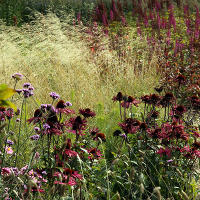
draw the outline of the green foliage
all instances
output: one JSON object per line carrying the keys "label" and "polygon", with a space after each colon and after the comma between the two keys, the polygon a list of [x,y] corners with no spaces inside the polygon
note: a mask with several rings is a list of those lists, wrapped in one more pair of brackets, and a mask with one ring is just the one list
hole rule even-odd
{"label": "green foliage", "polygon": [[5,107],[10,107],[16,110],[16,106],[14,104],[7,100],[9,98],[13,96],[13,93],[14,95],[16,91],[15,90],[8,87],[7,85],[3,84],[1,85],[0,86],[0,106]]}

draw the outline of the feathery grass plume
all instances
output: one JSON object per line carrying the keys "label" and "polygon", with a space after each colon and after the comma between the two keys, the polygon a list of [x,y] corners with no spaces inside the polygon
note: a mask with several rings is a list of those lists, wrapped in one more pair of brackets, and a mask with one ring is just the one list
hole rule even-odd
{"label": "feathery grass plume", "polygon": [[196,198],[195,199],[195,200],[199,200],[200,198],[200,194],[197,194]]}
{"label": "feathery grass plume", "polygon": [[160,191],[161,188],[159,187],[155,187],[153,191],[153,194],[154,192],[157,196],[158,200],[162,200],[162,197]]}
{"label": "feathery grass plume", "polygon": [[145,189],[143,183],[141,183],[140,186],[140,193],[143,194]]}
{"label": "feathery grass plume", "polygon": [[187,194],[182,190],[181,193],[184,199],[185,200],[189,200],[189,198]]}
{"label": "feathery grass plume", "polygon": [[183,175],[179,169],[177,167],[176,170],[178,173],[181,178]]}
{"label": "feathery grass plume", "polygon": [[130,171],[130,179],[133,180],[136,172],[134,167],[132,167]]}
{"label": "feathery grass plume", "polygon": [[[155,72],[158,61],[157,53],[152,52],[150,60],[146,50],[148,43],[136,36],[136,28],[130,27],[128,34],[130,39],[123,46],[123,50],[126,56],[118,57],[118,50],[112,50],[109,46],[109,37],[100,36],[98,44],[102,44],[94,55],[90,52],[88,36],[85,26],[81,25],[74,26],[70,24],[72,20],[72,16],[63,16],[62,22],[53,13],[49,13],[45,16],[38,14],[36,20],[29,24],[25,24],[21,27],[7,27],[2,23],[0,23],[0,38],[1,41],[0,46],[1,49],[0,54],[0,74],[2,74],[0,81],[10,85],[14,82],[9,78],[12,73],[19,70],[24,76],[24,81],[29,82],[35,87],[35,98],[43,102],[49,102],[49,98],[48,93],[55,90],[60,96],[64,96],[76,106],[94,108],[98,102],[104,102],[106,110],[113,104],[110,100],[114,93],[120,91],[128,93],[138,91],[141,95],[157,84],[158,77]],[[101,29],[98,33],[102,35]],[[134,37],[134,41],[130,38]]]}

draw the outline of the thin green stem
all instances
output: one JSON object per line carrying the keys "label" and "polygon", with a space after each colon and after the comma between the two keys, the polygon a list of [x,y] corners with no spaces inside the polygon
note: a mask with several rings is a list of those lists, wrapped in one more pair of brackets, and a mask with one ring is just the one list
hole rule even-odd
{"label": "thin green stem", "polygon": [[1,176],[1,171],[4,163],[5,155],[6,148],[7,140],[9,136],[10,125],[10,121],[12,120],[9,119],[8,127],[7,132],[8,135],[7,135],[4,145],[3,155],[2,162],[0,170],[0,174]]}
{"label": "thin green stem", "polygon": [[15,168],[17,164],[17,162],[19,149],[20,141],[21,130],[22,122],[23,108],[25,100],[25,98],[24,98],[22,103],[21,110],[20,121],[18,135],[17,147],[16,151],[15,164]]}

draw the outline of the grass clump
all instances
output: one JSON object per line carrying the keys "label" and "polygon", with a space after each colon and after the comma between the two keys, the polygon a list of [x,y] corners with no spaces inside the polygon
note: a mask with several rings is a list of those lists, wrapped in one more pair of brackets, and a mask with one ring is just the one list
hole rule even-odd
{"label": "grass clump", "polygon": [[[2,22],[1,27],[2,31],[0,36],[1,40],[0,62],[1,66],[1,82],[12,85],[9,77],[12,75],[13,71],[22,73],[26,77],[26,81],[31,82],[37,90],[36,96],[36,100],[46,101],[51,91],[55,91],[67,99],[74,102],[75,105],[79,105],[79,107],[88,106],[93,108],[98,103],[104,103],[106,107],[109,107],[111,98],[113,94],[120,90],[127,93],[132,91],[141,94],[153,87],[157,81],[155,74],[156,57],[152,58],[151,63],[147,66],[145,59],[147,56],[145,52],[145,41],[143,49],[139,51],[142,60],[138,63],[137,58],[137,48],[131,52],[130,57],[126,60],[119,59],[117,55],[117,50],[110,50],[109,47],[110,38],[104,35],[98,30],[102,36],[101,41],[103,50],[97,50],[94,54],[89,47],[91,43],[86,32],[86,27],[80,26],[73,26],[69,24],[69,18],[65,18],[62,22],[52,13],[47,16],[39,15],[37,20],[30,25],[26,24],[19,28],[15,27],[6,27]],[[139,46],[141,42],[139,37],[130,45]],[[128,52],[125,45],[124,49]]]}

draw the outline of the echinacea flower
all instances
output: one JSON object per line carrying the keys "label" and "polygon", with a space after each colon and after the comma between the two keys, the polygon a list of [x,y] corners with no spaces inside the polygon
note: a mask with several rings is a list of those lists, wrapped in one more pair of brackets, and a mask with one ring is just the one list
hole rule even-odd
{"label": "echinacea flower", "polygon": [[64,185],[68,185],[73,186],[77,184],[76,180],[78,180],[76,179],[82,180],[82,175],[77,172],[79,171],[75,171],[71,169],[67,168],[63,168],[63,172],[62,173],[60,172],[55,172],[53,176],[58,178],[59,179],[58,181],[54,181],[54,184]]}
{"label": "echinacea flower", "polygon": [[89,131],[92,136],[95,136],[98,132],[99,134],[99,129],[96,127],[93,128],[89,130]]}
{"label": "echinacea flower", "polygon": [[8,108],[6,112],[6,115],[7,119],[11,119],[14,115],[14,110],[12,108]]}
{"label": "echinacea flower", "polygon": [[89,154],[88,158],[91,160],[97,159],[97,160],[102,158],[102,154],[101,151],[96,148],[92,148],[88,150],[87,150]]}
{"label": "echinacea flower", "polygon": [[88,108],[84,109],[80,109],[79,112],[81,114],[86,118],[93,117],[96,115],[95,112],[92,111]]}
{"label": "echinacea flower", "polygon": [[11,172],[10,168],[6,167],[4,168],[2,168],[1,171],[1,175],[4,175],[2,176],[6,175],[10,175],[11,173]]}
{"label": "echinacea flower", "polygon": [[7,154],[11,155],[12,153],[13,155],[13,151],[11,147],[10,146],[6,146],[5,150]]}
{"label": "echinacea flower", "polygon": [[161,99],[161,97],[159,95],[155,94],[151,94],[149,98],[150,102],[150,104],[154,105],[158,105]]}
{"label": "echinacea flower", "polygon": [[17,81],[21,80],[23,77],[23,75],[19,73],[16,73],[12,75],[12,79],[13,78]]}
{"label": "echinacea flower", "polygon": [[183,105],[179,105],[175,107],[174,106],[173,110],[175,117],[179,117],[183,115],[187,110],[186,109]]}
{"label": "echinacea flower", "polygon": [[117,92],[119,93],[111,99],[114,101],[119,101],[119,102],[123,100],[123,96],[121,92]]}
{"label": "echinacea flower", "polygon": [[34,124],[40,122],[42,117],[42,113],[43,113],[41,109],[36,109],[34,113],[34,117],[31,118],[27,120],[30,124],[31,123],[33,122]]}
{"label": "echinacea flower", "polygon": [[98,140],[100,138],[104,143],[106,141],[106,137],[104,133],[97,133],[95,138],[94,139],[94,140]]}
{"label": "echinacea flower", "polygon": [[167,93],[161,98],[160,105],[164,107],[165,107],[172,103],[175,98],[173,94],[169,92],[170,93]]}
{"label": "echinacea flower", "polygon": [[160,94],[163,90],[163,86],[159,86],[161,87],[155,87],[154,90]]}
{"label": "echinacea flower", "polygon": [[57,109],[62,109],[66,107],[66,105],[64,101],[62,100],[61,100],[57,103],[56,108]]}
{"label": "echinacea flower", "polygon": [[81,118],[81,116],[76,116],[78,117],[73,117],[68,120],[65,124],[67,127],[71,127],[73,131],[79,131],[79,132],[83,130],[85,130],[86,126],[86,122],[87,122],[86,120]]}
{"label": "echinacea flower", "polygon": [[119,123],[119,125],[126,134],[131,133],[129,134],[133,134],[137,132],[139,128],[141,123],[136,119],[128,118],[122,123]]}
{"label": "echinacea flower", "polygon": [[167,156],[169,159],[171,156],[171,149],[167,148],[163,149],[165,148],[161,148],[157,151],[157,155],[158,154],[162,157],[163,156]]}
{"label": "echinacea flower", "polygon": [[57,113],[64,113],[68,115],[69,114],[74,114],[75,113],[74,110],[67,108],[65,107],[67,107],[66,103],[62,100],[60,100],[56,105],[56,109],[55,109]]}
{"label": "echinacea flower", "polygon": [[79,154],[78,153],[72,150],[71,151],[72,142],[71,144],[71,139],[67,139],[67,140],[64,145],[64,147],[63,145],[64,150],[63,154],[67,155],[69,157],[75,157]]}
{"label": "echinacea flower", "polygon": [[121,103],[121,106],[125,108],[129,108],[132,104],[136,106],[139,106],[137,105],[141,102],[137,100],[133,97],[131,96],[126,97],[128,98],[124,98],[124,102]]}
{"label": "echinacea flower", "polygon": [[113,136],[116,137],[116,136],[120,136],[121,133],[123,133],[119,130],[117,130],[113,132]]}
{"label": "echinacea flower", "polygon": [[149,95],[145,95],[141,97],[142,101],[146,104],[149,104],[150,102],[150,96]]}
{"label": "echinacea flower", "polygon": [[178,75],[175,79],[175,81],[177,81],[179,85],[183,84],[186,80],[186,77],[183,75],[182,74]]}
{"label": "echinacea flower", "polygon": [[150,136],[151,137],[154,139],[157,139],[161,137],[161,128],[156,128],[154,129],[147,129],[147,132]]}

